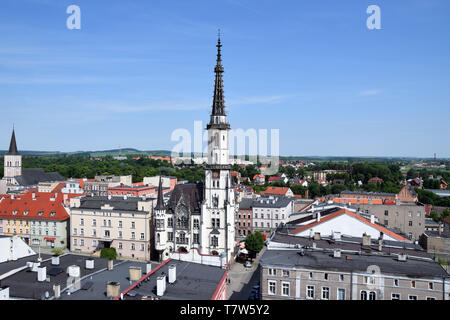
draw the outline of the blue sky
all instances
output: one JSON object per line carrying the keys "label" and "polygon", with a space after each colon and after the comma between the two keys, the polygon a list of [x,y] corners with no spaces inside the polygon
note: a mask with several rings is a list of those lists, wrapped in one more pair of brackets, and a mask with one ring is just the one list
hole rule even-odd
{"label": "blue sky", "polygon": [[[438,157],[450,157],[450,25],[448,21],[450,2],[446,0],[349,1],[195,0],[148,1],[90,0],[1,0],[0,8],[0,149],[7,149],[14,122],[19,150],[56,150],[60,151],[101,150],[121,147],[132,147],[143,150],[172,149],[171,133],[179,127],[193,131],[194,120],[208,121],[212,101],[217,34],[218,27],[222,30],[225,98],[232,128],[280,129],[280,151],[281,155],[388,156],[410,156],[431,157],[435,151]],[[76,3],[81,9],[81,30],[68,30],[66,7]],[[376,3],[381,9],[381,30],[368,30],[366,7]]]}

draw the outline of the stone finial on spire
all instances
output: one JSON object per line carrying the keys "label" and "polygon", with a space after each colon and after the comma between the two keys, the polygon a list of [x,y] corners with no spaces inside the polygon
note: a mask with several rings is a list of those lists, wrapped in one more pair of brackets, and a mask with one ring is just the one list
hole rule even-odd
{"label": "stone finial on spire", "polygon": [[165,209],[163,197],[162,184],[162,177],[160,176],[158,191],[157,199],[157,203],[155,207],[155,210],[163,210]]}

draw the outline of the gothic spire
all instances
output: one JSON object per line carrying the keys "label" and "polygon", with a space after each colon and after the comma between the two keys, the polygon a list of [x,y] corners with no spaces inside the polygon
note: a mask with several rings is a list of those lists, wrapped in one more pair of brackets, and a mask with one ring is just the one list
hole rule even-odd
{"label": "gothic spire", "polygon": [[219,31],[217,48],[217,60],[216,65],[214,70],[215,74],[215,78],[214,95],[212,109],[212,116],[225,116],[225,106],[223,88],[223,80],[222,76],[224,69],[222,65],[221,56],[221,46],[222,48],[220,37],[220,31]]}
{"label": "gothic spire", "polygon": [[13,129],[10,143],[9,152],[8,151],[7,155],[19,155],[19,151],[18,153],[16,142],[14,128]]}
{"label": "gothic spire", "polygon": [[157,203],[155,207],[155,210],[163,210],[165,209],[164,204],[163,196],[162,185],[162,179],[160,175],[159,185],[158,190]]}

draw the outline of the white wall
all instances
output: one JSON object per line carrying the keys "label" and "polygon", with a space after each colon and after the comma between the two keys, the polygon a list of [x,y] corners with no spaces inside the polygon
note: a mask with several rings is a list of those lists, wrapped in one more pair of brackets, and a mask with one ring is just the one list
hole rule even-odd
{"label": "white wall", "polygon": [[31,249],[20,237],[12,236],[14,237],[4,237],[0,238],[0,263],[12,260],[16,260],[25,257],[36,254],[36,252]]}
{"label": "white wall", "polygon": [[[380,235],[380,231],[374,227],[371,226],[363,222],[358,219],[346,214],[343,214],[339,216],[327,221],[321,223],[317,225],[307,229],[295,235],[309,237],[312,232],[320,232],[321,236],[331,236],[333,232],[339,232],[343,235],[355,237],[362,237],[363,233],[370,235],[372,239],[377,239]],[[384,233],[383,239],[387,240],[391,240],[398,241],[398,240]]]}

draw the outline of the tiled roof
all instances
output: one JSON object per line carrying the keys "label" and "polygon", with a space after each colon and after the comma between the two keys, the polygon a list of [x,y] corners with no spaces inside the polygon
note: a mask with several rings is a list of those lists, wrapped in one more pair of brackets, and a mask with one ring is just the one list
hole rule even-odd
{"label": "tiled roof", "polygon": [[276,187],[270,186],[265,190],[267,191],[262,191],[259,193],[263,194],[261,195],[268,194],[284,195],[288,192],[289,188],[287,187]]}
{"label": "tiled roof", "polygon": [[51,202],[50,198],[40,197],[35,200],[31,200],[31,193],[29,193],[30,197],[22,197],[19,199],[6,198],[0,201],[0,218],[5,219],[43,220],[54,220],[61,221],[69,219],[69,215],[62,203],[62,196]]}

